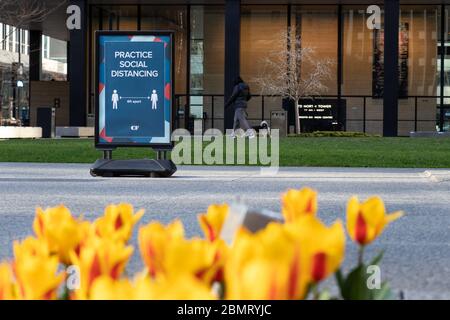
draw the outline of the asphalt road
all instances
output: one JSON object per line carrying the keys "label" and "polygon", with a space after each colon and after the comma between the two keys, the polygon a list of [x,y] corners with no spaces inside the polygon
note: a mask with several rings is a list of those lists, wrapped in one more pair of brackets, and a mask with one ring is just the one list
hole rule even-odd
{"label": "asphalt road", "polygon": [[[182,167],[173,179],[160,179],[123,178],[115,179],[92,178],[89,174],[89,165],[57,164],[0,164],[0,260],[12,256],[12,240],[23,238],[32,232],[31,226],[36,206],[48,207],[64,203],[77,215],[83,213],[89,220],[103,214],[103,209],[108,203],[131,202],[135,207],[147,209],[142,224],[157,220],[166,223],[178,217],[184,222],[189,237],[200,234],[196,216],[212,203],[232,202],[238,198],[253,208],[263,208],[275,211],[280,209],[280,194],[289,188],[313,187],[319,191],[319,216],[329,224],[337,218],[345,219],[346,200],[353,194],[365,199],[371,195],[382,195],[389,211],[404,210],[407,215],[387,228],[383,236],[371,246],[368,255],[373,255],[382,248],[387,249],[381,268],[383,280],[388,280],[396,291],[403,291],[406,299],[426,298],[450,298],[450,170],[402,169],[288,168],[282,169],[278,175],[273,177],[260,176],[258,168],[226,167]],[[142,268],[136,247],[135,255],[129,265],[130,274]],[[354,260],[356,252],[354,245],[348,242],[346,267]],[[325,284],[333,288],[333,280]],[[136,235],[132,243],[136,244]]]}

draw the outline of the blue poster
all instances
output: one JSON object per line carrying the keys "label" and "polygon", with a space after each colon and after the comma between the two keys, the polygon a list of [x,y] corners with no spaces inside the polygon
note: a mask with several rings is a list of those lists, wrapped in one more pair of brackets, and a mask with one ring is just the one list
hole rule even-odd
{"label": "blue poster", "polygon": [[171,39],[170,35],[138,35],[107,34],[99,36],[99,76],[98,145],[139,145],[170,144],[172,93],[171,64],[172,56]]}

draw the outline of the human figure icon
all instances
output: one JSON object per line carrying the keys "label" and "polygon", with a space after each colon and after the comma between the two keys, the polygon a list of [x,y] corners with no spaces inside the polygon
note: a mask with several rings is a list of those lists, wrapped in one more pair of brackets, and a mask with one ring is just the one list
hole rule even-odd
{"label": "human figure icon", "polygon": [[157,91],[153,89],[151,97],[152,106],[152,110],[156,110],[157,109],[158,99]]}
{"label": "human figure icon", "polygon": [[117,91],[118,90],[113,90],[112,100],[113,106],[113,110],[117,110],[118,108],[118,103],[120,99],[119,95]]}

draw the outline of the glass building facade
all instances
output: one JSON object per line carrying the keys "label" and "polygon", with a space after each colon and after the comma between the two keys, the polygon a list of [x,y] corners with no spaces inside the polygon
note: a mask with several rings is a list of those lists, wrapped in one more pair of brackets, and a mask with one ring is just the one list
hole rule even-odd
{"label": "glass building facade", "polygon": [[[73,75],[72,79],[83,79],[83,85],[71,85],[71,89],[83,97],[84,104],[71,107],[71,120],[67,125],[86,125],[86,119],[93,116],[95,103],[95,31],[100,30],[173,30],[175,34],[175,91],[176,97],[175,126],[192,129],[194,120],[202,121],[204,129],[229,127],[229,116],[224,110],[224,102],[230,93],[231,79],[238,73],[250,84],[254,95],[248,110],[250,121],[254,124],[270,119],[271,111],[288,108],[282,98],[267,96],[254,81],[262,72],[262,61],[270,51],[285,50],[290,44],[280,34],[290,31],[301,37],[303,46],[316,48],[318,58],[333,60],[331,77],[326,80],[327,91],[319,98],[338,101],[339,112],[345,115],[342,130],[386,134],[386,126],[395,126],[395,135],[406,136],[412,131],[450,131],[450,59],[449,6],[444,2],[390,0],[380,1],[355,1],[318,4],[314,1],[261,1],[229,0],[205,2],[187,1],[149,1],[136,3],[115,1],[70,1],[82,7],[85,24],[81,31],[71,31],[68,38],[72,44],[81,43],[70,51],[69,66],[86,65],[86,71]],[[392,39],[393,30],[398,39],[398,85],[392,86],[399,90],[393,96],[391,87],[385,89],[386,76],[392,75],[392,70],[383,67],[393,61],[385,61],[385,39]],[[381,11],[379,27],[370,28],[374,15],[368,8],[376,4]],[[398,24],[392,26],[392,14],[398,14]],[[81,50],[85,53],[80,61],[76,53]],[[394,3],[394,11],[384,5]],[[391,100],[386,100],[387,94],[392,95]]]}
{"label": "glass building facade", "polygon": [[[29,38],[30,34],[28,30],[10,25],[0,22],[0,125],[8,124],[7,120],[10,116],[11,108],[9,107],[13,100],[16,108],[14,116],[22,118],[23,123],[27,123],[28,118],[29,108],[29,81],[30,51]],[[42,47],[40,51],[40,62],[42,71],[41,80],[46,81],[67,81],[67,42],[50,37],[46,35],[41,35],[40,40]],[[12,80],[12,69],[14,63],[21,63],[23,67],[20,75],[15,76],[20,82],[20,87],[14,87]]]}

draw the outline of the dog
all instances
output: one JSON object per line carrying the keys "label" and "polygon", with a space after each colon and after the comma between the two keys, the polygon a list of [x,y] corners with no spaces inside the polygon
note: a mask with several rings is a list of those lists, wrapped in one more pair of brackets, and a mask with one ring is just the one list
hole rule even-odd
{"label": "dog", "polygon": [[267,121],[262,121],[260,125],[258,126],[254,126],[253,129],[257,133],[261,135],[262,136],[267,136],[271,137],[271,130],[269,125]]}

